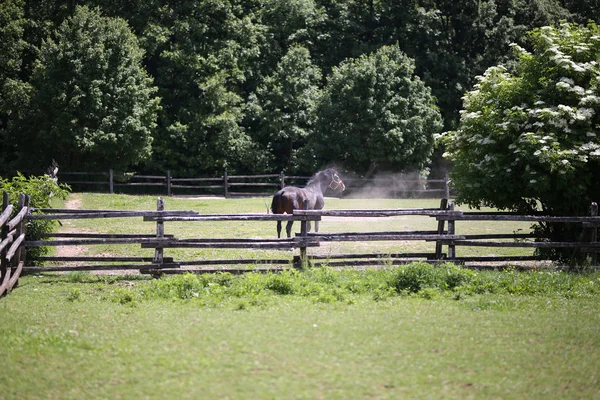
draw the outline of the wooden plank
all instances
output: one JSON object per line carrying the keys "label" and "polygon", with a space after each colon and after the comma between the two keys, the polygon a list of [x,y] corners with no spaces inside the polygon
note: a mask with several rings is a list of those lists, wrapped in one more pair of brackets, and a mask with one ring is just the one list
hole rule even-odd
{"label": "wooden plank", "polygon": [[7,290],[9,285],[10,277],[11,277],[12,269],[10,266],[6,266],[8,267],[2,269],[1,271],[3,274],[2,278],[2,282],[0,285],[0,297],[2,297]]}
{"label": "wooden plank", "polygon": [[113,185],[116,187],[139,186],[166,186],[166,183],[145,182],[144,182],[132,182],[128,183],[114,183]]}
{"label": "wooden plank", "polygon": [[9,230],[11,230],[15,228],[18,224],[22,222],[27,214],[28,210],[28,207],[22,207],[18,214],[6,224]]}
{"label": "wooden plank", "polygon": [[464,235],[465,240],[486,239],[534,239],[540,237],[534,234],[474,234],[472,235]]}
{"label": "wooden plank", "polygon": [[24,262],[20,261],[17,267],[12,273],[12,275],[8,283],[7,292],[10,292],[18,281],[18,280],[21,275],[23,268]]}
{"label": "wooden plank", "polygon": [[266,242],[273,243],[294,243],[297,241],[293,238],[192,238],[188,239],[173,239],[182,243],[190,242],[191,243],[262,243]]}
{"label": "wooden plank", "polygon": [[446,241],[453,240],[460,240],[466,238],[462,235],[453,235],[447,234],[443,235],[433,234],[407,234],[409,235],[401,234],[382,234],[378,233],[372,234],[368,233],[351,235],[343,234],[317,234],[317,235],[309,233],[308,238],[321,242],[326,241],[338,242],[339,241],[397,241],[422,240],[431,241],[446,240]]}
{"label": "wooden plank", "polygon": [[167,240],[162,241],[157,241],[142,243],[141,248],[227,248],[231,249],[235,248],[248,249],[260,249],[283,250],[288,250],[305,245],[308,247],[318,247],[319,244],[312,242],[308,243],[290,242],[286,243],[276,242],[225,242],[186,242]]}
{"label": "wooden plank", "polygon": [[392,231],[370,232],[354,232],[332,233],[323,233],[311,232],[307,234],[309,237],[330,236],[352,236],[369,235],[373,236],[378,235],[399,235],[397,236],[406,235],[440,235],[447,234],[447,232],[438,233],[437,231],[429,230],[425,231]]}
{"label": "wooden plank", "polygon": [[159,219],[166,222],[169,221],[301,221],[305,220],[310,221],[319,221],[321,220],[319,216],[301,216],[293,214],[282,214],[250,213],[248,214],[211,214],[194,216],[190,216],[144,217],[144,221],[156,221]]}
{"label": "wooden plank", "polygon": [[535,261],[544,260],[544,258],[539,256],[461,256],[451,260],[452,262],[456,261],[461,262],[486,262],[509,261]]}
{"label": "wooden plank", "polygon": [[229,182],[229,186],[232,187],[279,187],[279,183],[278,182],[268,183],[263,183],[239,182],[240,183],[233,182]]}
{"label": "wooden plank", "polygon": [[[223,181],[223,177],[218,177],[216,178],[171,178],[172,182],[202,182],[206,181],[209,182],[213,182],[217,181],[221,182]],[[222,185],[220,185],[219,188],[222,188]]]}
{"label": "wooden plank", "polygon": [[216,259],[212,260],[202,260],[180,261],[177,262],[182,266],[193,266],[216,265],[227,265],[246,264],[250,265],[259,264],[288,264],[292,263],[293,259]]}
{"label": "wooden plank", "polygon": [[459,240],[453,240],[452,243],[457,246],[486,247],[514,247],[537,248],[579,248],[583,247],[600,248],[600,242],[593,243],[571,242],[497,242],[481,241]]}
{"label": "wooden plank", "polygon": [[11,204],[12,205],[8,205],[6,209],[0,215],[0,227],[4,226],[4,225],[8,220],[9,219],[13,209],[13,205]]}
{"label": "wooden plank", "polygon": [[188,215],[198,215],[198,213],[193,211],[187,212],[180,212],[166,211],[162,212],[154,211],[105,211],[101,212],[87,212],[64,214],[36,214],[28,216],[27,220],[48,220],[71,219],[83,219],[106,218],[116,218],[139,217],[151,218],[154,217],[161,217],[165,215],[169,216]]}
{"label": "wooden plank", "polygon": [[[100,256],[42,256],[34,258],[36,261],[53,262],[152,262],[154,259],[154,257],[139,257],[117,256],[104,257]],[[166,263],[172,263],[174,258],[170,257],[164,257],[163,260]]]}
{"label": "wooden plank", "polygon": [[11,245],[7,252],[6,257],[5,255],[6,260],[11,260],[20,246],[23,242],[25,238],[25,233],[22,233]]}
{"label": "wooden plank", "polygon": [[148,238],[108,238],[86,239],[55,240],[47,240],[25,241],[25,246],[29,247],[63,246],[84,245],[95,245],[118,244],[139,244],[151,241],[156,241],[156,237],[155,236]]}
{"label": "wooden plank", "polygon": [[179,264],[175,263],[169,263],[157,264],[146,263],[142,264],[123,264],[101,265],[68,266],[57,266],[37,267],[27,266],[23,268],[23,273],[57,272],[80,271],[92,271],[129,270],[152,269],[175,268],[179,268]]}
{"label": "wooden plank", "polygon": [[368,209],[360,210],[294,210],[294,215],[313,216],[317,215],[322,216],[349,217],[382,217],[405,216],[429,216],[442,217],[442,216],[454,219],[462,215],[463,211],[450,211],[442,210],[435,208],[437,209],[406,209],[372,210]]}
{"label": "wooden plank", "polygon": [[379,258],[383,259],[390,258],[432,258],[436,255],[433,253],[398,253],[394,254],[376,253],[367,253],[365,254],[348,254],[326,255],[321,256],[317,255],[312,255],[308,257],[312,260],[325,260],[332,259],[330,260],[348,259]]}
{"label": "wooden plank", "polygon": [[5,249],[8,245],[12,243],[15,235],[16,234],[16,230],[12,230],[7,234],[6,235],[5,239],[0,242],[0,252]]}
{"label": "wooden plank", "polygon": [[565,222],[577,223],[590,222],[600,222],[600,217],[582,216],[570,216],[566,217],[554,216],[519,215],[512,214],[504,215],[473,215],[468,213],[464,213],[461,215],[452,216],[448,215],[440,215],[435,218],[439,219],[452,220],[477,221],[510,221],[533,222],[558,222],[556,223]]}
{"label": "wooden plank", "polygon": [[[156,235],[152,234],[112,234],[90,233],[84,233],[62,232],[57,232],[53,233],[45,233],[40,235],[40,237],[45,238],[156,238]],[[174,235],[170,234],[165,234],[164,237],[174,237]]]}
{"label": "wooden plank", "polygon": [[280,174],[265,174],[261,175],[239,175],[229,176],[229,179],[250,179],[269,178],[280,178]]}

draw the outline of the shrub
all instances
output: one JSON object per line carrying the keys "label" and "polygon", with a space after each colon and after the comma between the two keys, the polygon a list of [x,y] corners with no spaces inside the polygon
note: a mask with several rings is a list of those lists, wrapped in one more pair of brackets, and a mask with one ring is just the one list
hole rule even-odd
{"label": "shrub", "polygon": [[448,263],[443,265],[437,266],[426,263],[413,263],[401,268],[398,268],[392,278],[391,285],[399,292],[417,293],[426,288],[436,288],[442,290],[452,290],[464,284],[471,282],[474,273],[469,270],[463,269]]}
{"label": "shrub", "polygon": [[[26,177],[18,172],[17,175],[11,179],[5,179],[0,177],[0,192],[7,192],[9,195],[9,201],[14,207],[13,213],[16,214],[20,194],[26,194],[30,196],[30,207],[37,208],[51,208],[51,200],[55,198],[65,200],[70,190],[69,186],[65,184],[58,184],[48,175]],[[40,240],[43,234],[52,231],[56,225],[56,221],[46,220],[34,220],[27,222],[27,236],[28,240]],[[28,249],[28,255],[35,264],[35,257],[37,257],[48,253],[48,247],[37,247]]]}

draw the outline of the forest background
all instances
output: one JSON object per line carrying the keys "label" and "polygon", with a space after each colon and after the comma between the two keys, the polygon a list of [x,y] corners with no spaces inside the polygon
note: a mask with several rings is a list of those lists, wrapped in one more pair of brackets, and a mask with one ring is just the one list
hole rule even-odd
{"label": "forest background", "polygon": [[433,134],[457,128],[463,95],[489,66],[511,63],[511,42],[527,46],[525,33],[534,28],[569,21],[583,24],[600,16],[599,3],[574,0],[342,0],[185,0],[174,2],[151,0],[28,1],[4,0],[0,5],[0,162],[4,170],[45,168],[55,159],[63,170],[105,170],[109,168],[190,176],[220,174],[225,169],[233,173],[280,172],[308,174],[333,163],[364,176],[381,171],[438,170],[443,149],[434,149]]}

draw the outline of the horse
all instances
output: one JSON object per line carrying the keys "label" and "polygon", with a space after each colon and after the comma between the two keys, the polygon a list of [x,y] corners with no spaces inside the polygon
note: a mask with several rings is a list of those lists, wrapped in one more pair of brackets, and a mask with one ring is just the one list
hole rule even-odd
{"label": "horse", "polygon": [[[308,210],[319,210],[323,208],[324,204],[324,193],[328,188],[340,192],[345,190],[345,186],[335,169],[330,168],[316,173],[308,182],[305,188],[300,188],[292,186],[288,186],[278,191],[273,197],[271,207],[272,214],[292,214],[294,209],[303,209],[303,201],[308,201]],[[290,238],[293,221],[288,221],[286,227],[287,237]],[[281,238],[281,221],[277,221],[277,230],[278,238]],[[318,222],[315,220],[315,231],[318,232]],[[308,231],[310,231],[310,221],[308,224]]]}

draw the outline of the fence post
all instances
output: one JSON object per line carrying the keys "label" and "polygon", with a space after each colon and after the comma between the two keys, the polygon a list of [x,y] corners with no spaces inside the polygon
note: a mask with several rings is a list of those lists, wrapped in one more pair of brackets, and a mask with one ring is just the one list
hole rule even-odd
{"label": "fence post", "polygon": [[113,169],[110,169],[109,172],[109,194],[113,194],[114,192],[114,174]]}
{"label": "fence post", "polygon": [[[448,259],[454,259],[456,256],[456,252],[454,242],[452,241],[448,246]],[[455,220],[452,219],[448,219],[448,235],[454,235],[455,233]],[[448,211],[454,211],[455,206],[454,202],[449,202],[448,207]]]}
{"label": "fence post", "polygon": [[[590,213],[592,217],[594,217],[598,216],[598,205],[596,202],[592,202],[590,210],[592,211]],[[591,232],[591,236],[590,241],[593,242],[597,242],[597,226],[593,226]],[[597,254],[598,253],[595,252],[591,253],[591,265],[596,266],[597,264]]]}
{"label": "fence post", "polygon": [[[163,264],[164,256],[164,248],[155,248],[155,256],[152,264],[156,264],[160,265]],[[158,219],[156,223],[156,236],[157,240],[164,238],[164,221]],[[164,200],[162,197],[158,197],[157,202],[157,211],[164,211]]]}
{"label": "fence post", "polygon": [[450,183],[449,175],[447,172],[444,177],[444,182],[445,198],[448,199],[450,198],[450,194],[449,181]]}
{"label": "fence post", "polygon": [[[306,241],[308,230],[308,220],[302,220],[300,226],[301,224],[301,230],[300,234],[302,238],[303,242],[300,248],[300,264],[303,269],[308,264],[307,255]],[[303,210],[308,210],[308,200],[303,200],[302,207]]]}
{"label": "fence post", "polygon": [[225,198],[229,198],[228,181],[228,174],[226,169],[224,172],[223,181],[224,179],[224,194]]}
{"label": "fence post", "polygon": [[[436,246],[435,259],[439,260],[443,258],[442,251],[442,242],[443,241],[440,240],[436,241]],[[445,223],[445,219],[438,219],[438,229],[437,231],[438,235],[442,235],[444,232]],[[446,210],[448,205],[448,199],[444,197],[441,201],[440,206],[440,210]]]}
{"label": "fence post", "polygon": [[170,197],[172,196],[171,176],[171,174],[170,170],[167,170],[167,174],[166,178],[167,182],[167,196]]}
{"label": "fence post", "polygon": [[280,189],[283,189],[285,186],[285,176],[283,171],[281,171],[280,176]]}
{"label": "fence post", "polygon": [[[6,247],[0,251],[0,286],[3,288],[0,288],[0,296],[2,296],[4,291],[5,286],[8,282],[10,272],[8,263],[6,257],[8,246],[4,246]],[[8,236],[8,227],[5,223],[4,225],[0,227],[0,242],[4,241]],[[0,211],[0,215],[9,205],[9,196],[7,192],[3,192],[3,199],[2,208]]]}

